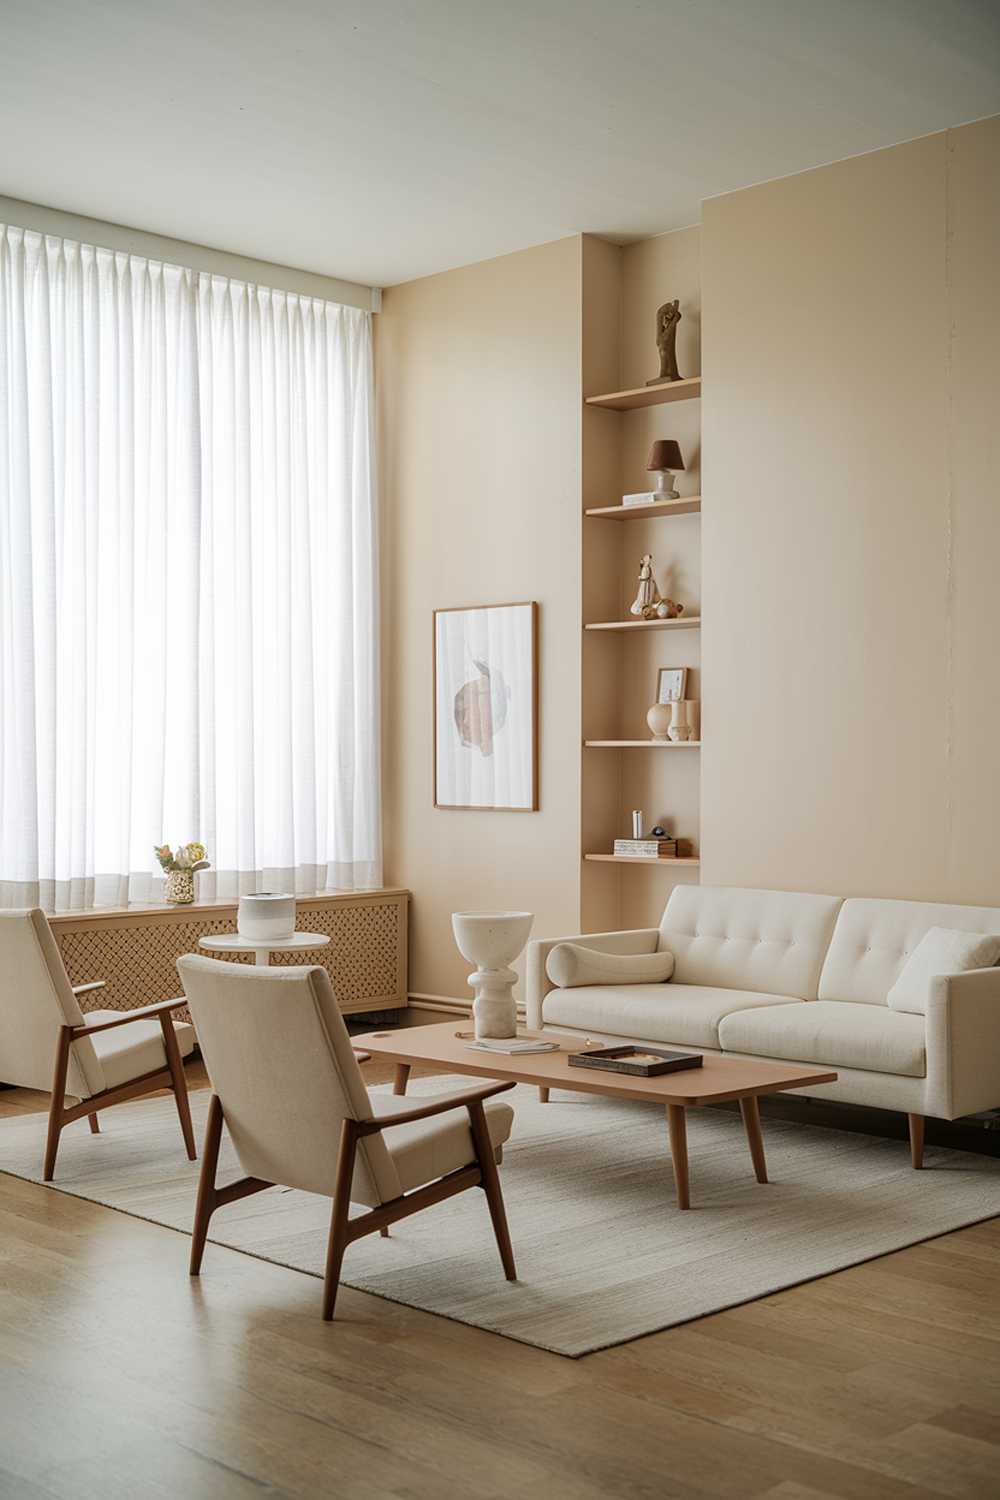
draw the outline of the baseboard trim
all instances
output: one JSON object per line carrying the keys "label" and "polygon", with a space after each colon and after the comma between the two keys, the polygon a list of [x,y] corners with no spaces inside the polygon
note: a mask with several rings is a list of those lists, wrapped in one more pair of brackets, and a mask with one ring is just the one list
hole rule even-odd
{"label": "baseboard trim", "polygon": [[[453,997],[415,992],[408,992],[408,1008],[412,1010],[445,1012],[468,1017],[472,1012],[472,1001]],[[518,1007],[518,1023],[525,1023],[525,1011]]]}

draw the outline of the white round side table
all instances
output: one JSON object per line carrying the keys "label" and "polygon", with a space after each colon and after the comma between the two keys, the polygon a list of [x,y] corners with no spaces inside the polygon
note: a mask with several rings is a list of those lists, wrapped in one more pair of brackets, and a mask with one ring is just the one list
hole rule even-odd
{"label": "white round side table", "polygon": [[211,952],[234,953],[253,952],[255,966],[269,966],[270,953],[299,950],[312,950],[328,945],[330,941],[329,935],[319,933],[295,932],[290,938],[256,941],[247,939],[237,934],[206,934],[199,938],[199,946]]}

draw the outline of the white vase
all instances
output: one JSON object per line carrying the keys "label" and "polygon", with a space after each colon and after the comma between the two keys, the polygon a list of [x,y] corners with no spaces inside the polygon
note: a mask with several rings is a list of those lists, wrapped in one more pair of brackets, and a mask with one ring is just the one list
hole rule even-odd
{"label": "white vase", "polygon": [[284,940],[294,935],[296,918],[295,898],[291,895],[266,892],[243,895],[238,904],[237,929],[240,936],[252,941]]}
{"label": "white vase", "polygon": [[670,705],[671,713],[669,726],[667,732],[668,738],[674,742],[686,741],[690,735],[690,731],[687,702],[682,700],[674,702]]}
{"label": "white vase", "polygon": [[649,708],[646,719],[654,740],[663,741],[668,738],[668,733],[671,722],[671,711],[672,705],[668,703],[656,703]]}
{"label": "white vase", "polygon": [[524,912],[502,912],[484,913],[463,912],[452,915],[453,931],[456,943],[463,956],[477,967],[468,979],[474,994],[473,1014],[476,1039],[516,1037],[517,1021],[513,987],[518,975],[509,966],[518,956],[526,943],[534,919],[533,914]]}

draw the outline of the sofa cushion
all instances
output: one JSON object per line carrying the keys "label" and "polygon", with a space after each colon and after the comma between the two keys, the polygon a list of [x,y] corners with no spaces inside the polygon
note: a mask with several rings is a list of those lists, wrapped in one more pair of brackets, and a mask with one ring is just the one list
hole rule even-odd
{"label": "sofa cushion", "polygon": [[1000,956],[1000,936],[936,927],[931,927],[906,961],[896,982],[888,992],[887,999],[890,1009],[925,1016],[933,980],[938,976],[955,974],[995,966]]}
{"label": "sofa cushion", "polygon": [[925,1018],[860,1003],[818,1001],[794,1005],[781,1005],[735,1013],[723,1018],[718,1029],[723,1050],[772,1058],[917,1077],[926,1075]]}
{"label": "sofa cushion", "polygon": [[819,981],[818,999],[886,1006],[888,991],[893,987],[909,957],[930,928],[936,926],[965,931],[1000,934],[1000,909],[903,901],[851,898],[843,902]]}
{"label": "sofa cushion", "polygon": [[566,942],[557,944],[550,952],[546,962],[546,975],[556,987],[567,988],[589,985],[616,984],[621,985],[663,983],[671,978],[674,967],[673,955],[665,950],[645,954],[609,953],[590,948],[583,944]]}
{"label": "sofa cushion", "polygon": [[543,1000],[543,1023],[547,1026],[565,1026],[648,1041],[719,1048],[719,1022],[728,1013],[748,1007],[775,1007],[775,996],[718,987],[684,985],[678,983],[619,986],[602,985],[550,991]]}
{"label": "sofa cushion", "polygon": [[659,946],[675,954],[674,983],[742,989],[798,999],[815,1000],[819,975],[841,903],[840,898],[789,892],[679,885],[674,888],[661,920]]}

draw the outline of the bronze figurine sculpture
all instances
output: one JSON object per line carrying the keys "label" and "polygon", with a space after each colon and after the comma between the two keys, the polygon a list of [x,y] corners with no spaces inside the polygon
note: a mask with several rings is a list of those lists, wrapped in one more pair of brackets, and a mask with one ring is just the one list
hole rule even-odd
{"label": "bronze figurine sculpture", "polygon": [[676,360],[676,338],[677,326],[682,316],[679,310],[679,298],[664,304],[657,310],[657,326],[656,340],[660,361],[660,371],[658,376],[646,382],[647,386],[669,381],[675,381],[681,379]]}

